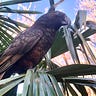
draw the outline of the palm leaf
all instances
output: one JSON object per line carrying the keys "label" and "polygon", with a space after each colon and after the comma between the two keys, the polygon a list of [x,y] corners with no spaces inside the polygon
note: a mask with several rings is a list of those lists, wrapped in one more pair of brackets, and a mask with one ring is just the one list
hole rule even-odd
{"label": "palm leaf", "polygon": [[59,68],[57,68],[53,70],[46,72],[52,74],[53,75],[59,80],[61,80],[59,79],[63,77],[74,76],[78,76],[87,75],[91,75],[96,74],[96,66],[94,65],[80,64],[75,64],[67,66],[66,66]]}
{"label": "palm leaf", "polygon": [[42,1],[40,0],[7,0],[9,1],[2,2],[1,1],[0,6],[13,5],[13,4],[24,3],[29,2],[33,2]]}
{"label": "palm leaf", "polygon": [[0,16],[0,20],[7,21],[5,22],[10,23],[16,26],[17,28],[19,26],[24,28],[28,28],[29,26],[23,23],[13,20],[7,16],[1,15]]}
{"label": "palm leaf", "polygon": [[7,79],[1,80],[0,83],[0,95],[2,96],[3,95],[13,88],[17,85],[24,80],[24,75],[20,75],[22,76],[11,77]]}
{"label": "palm leaf", "polygon": [[46,72],[34,72],[34,70],[28,70],[24,81],[24,87],[22,88],[24,88],[23,92],[23,96],[33,96],[31,95],[36,96],[63,96],[63,95],[58,84],[56,80],[53,76],[50,75],[45,73]]}
{"label": "palm leaf", "polygon": [[25,14],[40,14],[42,13],[37,11],[33,11],[21,10],[16,10],[6,7],[1,7],[0,10],[0,12],[5,13],[12,13]]}
{"label": "palm leaf", "polygon": [[65,78],[67,83],[70,83],[80,85],[93,87],[96,87],[96,80],[91,78],[81,78],[77,77],[79,78],[73,77],[75,78]]}
{"label": "palm leaf", "polygon": [[[66,90],[65,90],[68,96],[70,94],[74,96],[78,96],[78,94],[69,83],[66,82]],[[69,94],[69,92],[70,92],[70,93]]]}
{"label": "palm leaf", "polygon": [[[65,38],[62,37],[64,34],[60,32],[57,32],[56,38],[57,37],[55,40],[54,44],[53,44],[51,49],[52,57],[55,57],[59,55],[68,51],[68,49],[66,43]],[[87,30],[81,34],[84,36],[82,37],[86,38],[96,33],[96,30],[89,29]],[[75,47],[79,46],[77,45],[80,44],[80,40],[79,42],[78,38],[77,38],[73,39],[73,40]]]}

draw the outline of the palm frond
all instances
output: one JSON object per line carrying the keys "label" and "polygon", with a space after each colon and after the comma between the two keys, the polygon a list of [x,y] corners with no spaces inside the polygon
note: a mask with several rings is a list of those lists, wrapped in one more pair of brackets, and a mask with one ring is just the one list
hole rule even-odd
{"label": "palm frond", "polygon": [[1,1],[0,6],[13,5],[13,4],[24,3],[29,2],[33,2],[42,1],[40,0],[26,0],[28,1],[24,0],[7,0],[9,1],[2,2]]}

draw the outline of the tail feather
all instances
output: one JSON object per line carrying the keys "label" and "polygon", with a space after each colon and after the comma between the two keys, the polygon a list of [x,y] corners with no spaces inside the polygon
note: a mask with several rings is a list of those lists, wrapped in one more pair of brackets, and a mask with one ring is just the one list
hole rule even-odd
{"label": "tail feather", "polygon": [[21,58],[21,55],[17,55],[11,56],[12,55],[1,58],[0,63],[0,74],[2,74],[2,73],[7,71],[13,64]]}
{"label": "tail feather", "polygon": [[0,73],[0,81],[2,79],[5,73],[4,71],[1,75]]}
{"label": "tail feather", "polygon": [[10,59],[11,56],[5,56],[7,57],[4,56],[0,58],[0,66],[9,59]]}

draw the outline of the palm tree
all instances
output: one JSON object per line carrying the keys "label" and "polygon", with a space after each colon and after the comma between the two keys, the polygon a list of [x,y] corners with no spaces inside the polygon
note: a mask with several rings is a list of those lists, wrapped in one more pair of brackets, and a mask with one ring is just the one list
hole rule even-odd
{"label": "palm tree", "polygon": [[[76,19],[74,25],[76,27],[72,27],[72,35],[69,29],[63,27],[60,33],[57,34],[57,37],[52,47],[50,52],[46,55],[46,60],[42,60],[40,64],[35,68],[31,70],[28,70],[26,74],[24,74],[17,76],[13,76],[9,78],[2,80],[0,80],[0,96],[4,95],[5,96],[15,96],[16,94],[16,88],[13,87],[15,87],[22,82],[24,83],[22,96],[70,96],[70,94],[73,96],[79,96],[80,93],[83,96],[88,96],[88,94],[89,94],[87,89],[90,89],[95,95],[96,93],[96,88],[95,90],[96,84],[96,80],[91,77],[95,74],[96,74],[96,67],[95,65],[91,65],[91,63],[95,63],[95,57],[89,46],[86,41],[87,40],[86,38],[93,34],[94,34],[95,30],[90,29],[90,28],[86,30],[81,28],[83,27],[86,21],[85,17],[86,17],[85,11],[79,11],[76,17]],[[30,27],[26,25],[11,19],[8,17],[4,15],[0,15],[0,53],[2,54],[3,52],[8,46],[14,37],[11,34],[10,36],[10,32],[13,33],[18,34],[21,30],[20,26],[21,27],[25,28]],[[32,14],[34,13],[37,14],[42,12],[34,11],[28,11],[14,10],[7,7],[3,7],[6,5],[11,5],[21,3],[30,2],[31,0],[19,0],[14,1],[12,0],[8,0],[8,1],[0,3],[1,9],[0,7],[0,12],[5,12],[21,14],[27,13],[27,14],[31,13]],[[70,52],[74,63],[75,64],[61,67],[56,66],[51,60],[51,58],[56,57],[56,56],[68,51],[69,50]],[[80,57],[77,53],[78,48],[77,47],[80,43],[81,49],[79,48],[80,51],[84,53],[83,54],[86,60],[86,64],[80,64],[81,62],[82,61],[78,58]],[[52,5],[54,4],[54,0],[50,0],[50,5]],[[74,39],[74,34],[73,36],[74,33],[76,37],[77,36],[78,37]],[[85,31],[81,34],[80,33],[81,31]],[[33,0],[31,1],[40,1],[38,0]],[[87,74],[90,78],[86,77]],[[66,35],[64,38],[64,34]],[[88,55],[90,55],[90,59],[89,57]],[[79,17],[80,19],[80,20],[78,19]],[[70,44],[71,41],[71,46]]]}

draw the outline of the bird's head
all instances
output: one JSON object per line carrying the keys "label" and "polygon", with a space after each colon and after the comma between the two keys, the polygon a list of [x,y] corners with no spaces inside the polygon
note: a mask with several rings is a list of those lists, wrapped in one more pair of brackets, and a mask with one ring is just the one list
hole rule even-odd
{"label": "bird's head", "polygon": [[50,12],[48,13],[49,17],[49,25],[51,25],[51,27],[55,28],[57,30],[62,26],[70,26],[71,25],[71,21],[68,16],[64,13],[59,11],[53,11],[55,12]]}
{"label": "bird's head", "polygon": [[56,32],[61,26],[65,26],[68,25],[68,27],[71,23],[71,20],[69,19],[65,13],[58,11],[49,11],[49,12],[40,17],[37,21],[38,25],[39,23],[40,25],[45,27],[48,28],[54,29]]}

